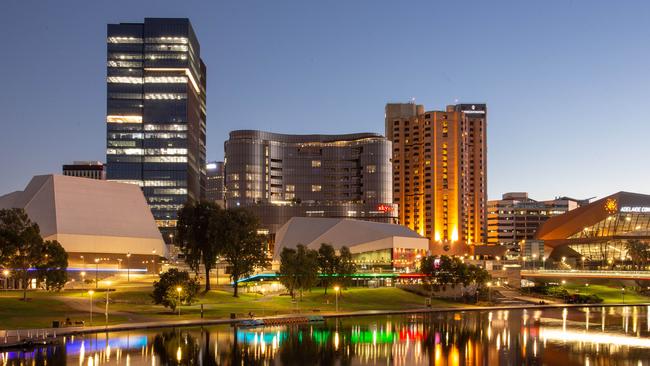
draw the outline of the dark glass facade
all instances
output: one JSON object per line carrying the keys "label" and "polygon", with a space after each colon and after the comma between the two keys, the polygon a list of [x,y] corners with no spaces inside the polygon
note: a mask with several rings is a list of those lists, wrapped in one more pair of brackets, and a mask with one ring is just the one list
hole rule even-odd
{"label": "dark glass facade", "polygon": [[225,207],[225,192],[224,179],[225,181],[224,172],[224,162],[211,162],[206,165],[207,179],[206,200],[210,202],[216,203],[222,207]]}
{"label": "dark glass facade", "polygon": [[242,130],[231,132],[229,140],[225,142],[226,203],[228,207],[247,207],[258,215],[264,228],[273,234],[292,217],[323,217],[350,218],[392,223],[396,221],[398,207],[393,204],[392,187],[391,143],[381,135],[369,133],[338,135],[287,135],[258,131]]}
{"label": "dark glass facade", "polygon": [[[188,19],[146,18],[144,23],[108,24],[107,40],[107,179],[141,185],[154,216],[163,234],[175,226],[177,210],[188,200],[198,200],[205,196],[206,172],[206,68],[200,57],[199,42]],[[169,240],[169,235],[165,235],[165,240]]]}

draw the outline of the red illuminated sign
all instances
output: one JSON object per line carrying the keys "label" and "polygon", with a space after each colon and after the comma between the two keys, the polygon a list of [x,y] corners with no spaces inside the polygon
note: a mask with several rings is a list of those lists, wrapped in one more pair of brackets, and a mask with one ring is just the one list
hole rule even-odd
{"label": "red illuminated sign", "polygon": [[381,204],[377,206],[377,210],[383,213],[393,212],[393,207],[389,205],[383,204]]}

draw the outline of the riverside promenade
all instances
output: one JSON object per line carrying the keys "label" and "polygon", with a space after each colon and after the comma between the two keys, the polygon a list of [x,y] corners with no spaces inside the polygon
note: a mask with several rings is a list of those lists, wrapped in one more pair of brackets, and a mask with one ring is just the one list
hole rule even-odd
{"label": "riverside promenade", "polygon": [[[230,325],[235,326],[252,318],[201,318],[203,319],[151,321],[135,323],[116,324],[105,326],[92,326],[34,329],[4,330],[0,331],[0,348],[7,347],[27,338],[36,341],[50,341],[59,337],[71,335],[114,332],[140,329],[171,328],[218,325]],[[443,312],[465,312],[532,309],[533,310],[563,308],[599,308],[641,306],[650,306],[650,303],[642,303],[626,304],[622,303],[598,304],[563,304],[556,303],[540,305],[508,305],[486,306],[440,307],[393,310],[372,310],[341,312],[330,312],[319,314],[311,312],[253,318],[259,320],[279,320],[307,316],[319,315],[326,319],[333,318],[392,315],[425,314]]]}

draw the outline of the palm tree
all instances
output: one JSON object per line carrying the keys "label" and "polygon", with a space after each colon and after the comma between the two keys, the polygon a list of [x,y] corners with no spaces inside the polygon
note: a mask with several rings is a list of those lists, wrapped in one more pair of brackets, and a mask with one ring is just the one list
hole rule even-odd
{"label": "palm tree", "polygon": [[635,268],[640,269],[644,268],[650,257],[650,251],[647,243],[637,239],[632,239],[627,241],[626,245],[627,253],[631,258]]}

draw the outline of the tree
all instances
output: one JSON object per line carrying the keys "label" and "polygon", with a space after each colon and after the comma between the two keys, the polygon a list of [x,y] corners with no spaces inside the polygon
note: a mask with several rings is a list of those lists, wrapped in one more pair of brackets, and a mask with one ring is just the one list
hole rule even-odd
{"label": "tree", "polygon": [[318,264],[320,272],[322,276],[321,281],[325,289],[325,294],[327,294],[327,290],[332,281],[332,278],[336,275],[339,268],[339,260],[334,249],[330,244],[322,243],[318,251]]}
{"label": "tree", "polygon": [[287,288],[291,297],[295,299],[295,291],[299,290],[301,299],[304,290],[309,290],[315,285],[318,279],[318,252],[308,248],[301,244],[298,244],[296,249],[284,248],[281,253],[281,261],[279,274],[281,283]]}
{"label": "tree", "polygon": [[29,270],[32,268],[39,268],[47,265],[49,259],[47,250],[52,250],[56,257],[56,264],[60,271],[67,269],[67,259],[60,255],[60,250],[56,244],[51,244],[45,245],[41,236],[38,225],[30,220],[26,212],[22,209],[0,209],[0,265],[6,268],[11,268],[15,277],[19,279],[23,288],[23,300],[26,300],[26,295],[29,279]]}
{"label": "tree", "polygon": [[356,271],[356,266],[354,263],[352,255],[348,247],[344,246],[339,250],[338,266],[337,269],[337,273],[341,280],[343,286],[348,286],[350,282],[352,276]]}
{"label": "tree", "polygon": [[278,274],[280,282],[288,291],[293,300],[295,297],[295,291],[298,286],[298,272],[297,253],[296,249],[284,247],[280,254],[280,266]]}
{"label": "tree", "polygon": [[155,304],[161,305],[170,308],[174,311],[179,304],[179,293],[177,288],[181,287],[180,296],[181,303],[190,304],[195,301],[200,287],[199,281],[195,278],[190,278],[188,271],[180,271],[177,269],[173,268],[163,273],[159,274],[159,281],[154,282],[153,289],[151,296]]}
{"label": "tree", "polygon": [[210,279],[210,271],[216,266],[217,256],[221,248],[222,242],[219,240],[217,232],[219,223],[222,219],[223,211],[217,204],[209,202],[187,202],[179,212],[177,226],[177,241],[187,263],[191,269],[198,273],[202,263],[205,273],[205,291],[211,290]]}
{"label": "tree", "polygon": [[258,219],[251,212],[241,208],[227,209],[223,218],[218,225],[217,234],[218,239],[223,243],[221,254],[224,260],[228,263],[234,290],[233,296],[238,298],[238,288],[240,279],[253,273],[256,268],[268,265],[269,260],[265,248],[265,236],[257,233],[258,227]]}
{"label": "tree", "polygon": [[60,291],[64,286],[67,281],[67,277],[68,255],[58,241],[54,240],[55,241],[44,241],[42,250],[44,261],[37,266],[37,270],[39,282],[44,282],[46,289],[51,291],[53,290]]}
{"label": "tree", "polygon": [[650,249],[647,243],[641,241],[637,239],[627,240],[626,246],[627,252],[631,259],[636,269],[643,269],[646,265],[650,257]]}
{"label": "tree", "polygon": [[299,265],[297,269],[298,271],[298,288],[300,291],[300,299],[302,302],[303,293],[305,290],[309,290],[314,286],[315,286],[318,280],[318,252],[308,248],[303,245],[298,245],[296,253],[296,258]]}
{"label": "tree", "polygon": [[420,273],[425,274],[424,280],[429,286],[431,293],[435,290],[444,289],[448,286],[453,288],[459,284],[463,286],[463,290],[471,285],[475,285],[477,290],[483,287],[490,277],[487,271],[475,265],[465,263],[460,259],[456,257],[443,256],[438,257],[430,256],[425,257],[421,260]]}

